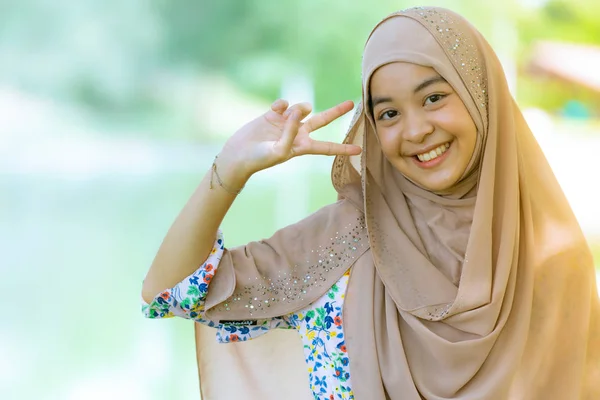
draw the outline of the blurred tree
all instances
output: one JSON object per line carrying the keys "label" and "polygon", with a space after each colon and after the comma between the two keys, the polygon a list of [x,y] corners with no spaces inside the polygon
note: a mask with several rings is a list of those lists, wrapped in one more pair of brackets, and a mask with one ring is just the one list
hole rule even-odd
{"label": "blurred tree", "polygon": [[363,44],[369,28],[383,14],[381,5],[368,7],[361,3],[349,4],[340,0],[326,2],[311,0],[300,2],[283,1],[279,2],[266,1],[244,2],[233,0],[212,1],[183,0],[176,3],[164,3],[160,10],[167,28],[167,57],[175,62],[191,63],[227,74],[243,88],[270,98],[277,97],[282,82],[287,75],[299,72],[310,76],[316,83],[316,101],[324,106],[346,98],[356,98],[360,89],[360,56]]}
{"label": "blurred tree", "polygon": [[520,40],[520,47],[517,53],[522,67],[518,95],[522,105],[537,107],[555,112],[559,112],[574,100],[592,109],[597,109],[598,94],[593,93],[587,89],[551,79],[537,77],[528,73],[523,67],[529,62],[532,45],[539,40],[549,40],[596,45],[600,46],[600,26],[597,21],[600,10],[600,2],[595,0],[549,0],[541,8],[524,9],[520,7],[516,8],[511,11],[518,25]]}
{"label": "blurred tree", "polygon": [[[301,2],[284,1],[276,2],[261,0],[248,3],[235,0],[182,0],[175,3],[162,3],[158,5],[167,33],[166,58],[175,63],[189,63],[225,73],[233,79],[240,87],[271,99],[278,96],[282,81],[289,75],[300,72],[311,77],[315,85],[316,107],[323,108],[345,99],[360,97],[360,65],[363,46],[372,27],[385,15],[406,7],[417,5],[422,2],[390,0],[351,3],[341,0],[322,1],[316,0],[305,0]],[[486,11],[485,6],[472,0],[432,1],[463,13],[475,21],[490,19],[494,14]]]}
{"label": "blurred tree", "polygon": [[598,24],[598,15],[600,15],[600,2],[595,0],[550,0],[540,8],[526,9],[519,7],[512,10],[512,14],[517,21],[521,39],[524,46],[529,46],[533,41],[541,39],[593,44],[600,45],[600,24]]}
{"label": "blurred tree", "polygon": [[100,3],[89,0],[53,2],[38,0],[26,0],[18,2],[2,2],[0,10],[0,80],[25,90],[59,99],[83,101],[101,109],[121,107],[136,102],[146,79],[158,66],[157,49],[162,47],[162,32],[154,11],[147,2],[136,0],[124,2],[109,0]]}

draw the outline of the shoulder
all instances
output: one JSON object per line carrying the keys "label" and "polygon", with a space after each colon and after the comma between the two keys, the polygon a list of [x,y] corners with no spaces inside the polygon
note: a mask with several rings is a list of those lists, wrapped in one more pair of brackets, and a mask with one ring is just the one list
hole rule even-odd
{"label": "shoulder", "polygon": [[310,225],[317,226],[321,229],[331,228],[332,229],[352,229],[356,228],[357,230],[364,229],[364,216],[363,211],[352,202],[344,198],[322,207],[305,218],[292,226],[304,227]]}
{"label": "shoulder", "polygon": [[353,203],[344,198],[334,203],[324,206],[298,222],[287,226],[279,230],[269,239],[261,242],[281,243],[288,246],[293,243],[295,248],[301,249],[305,252],[331,250],[335,249],[334,253],[345,252],[351,249],[353,253],[360,248],[364,249],[368,246],[367,233],[364,215]]}

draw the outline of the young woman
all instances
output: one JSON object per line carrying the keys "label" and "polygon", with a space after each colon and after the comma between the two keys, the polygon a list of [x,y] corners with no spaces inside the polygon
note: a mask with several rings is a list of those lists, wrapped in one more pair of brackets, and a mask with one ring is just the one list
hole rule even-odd
{"label": "young woman", "polygon": [[[414,8],[390,15],[376,26],[366,44],[363,62],[363,97],[344,144],[313,141],[308,134],[352,109],[349,101],[300,123],[311,109],[303,103],[289,108],[285,101],[276,101],[270,111],[240,129],[230,139],[168,233],[143,284],[144,314],[151,318],[181,316],[215,328],[219,342],[246,341],[274,328],[292,328],[284,335],[274,333],[250,343],[213,346],[200,335],[196,338],[203,399],[229,399],[308,398],[307,386],[315,399],[480,399],[559,400],[600,399],[600,309],[591,254],[577,222],[551,170],[508,89],[500,63],[487,42],[466,20],[447,9]],[[304,154],[336,155],[331,177],[340,199],[268,239],[225,250],[219,225],[238,192],[255,172]],[[296,356],[302,346],[309,373],[298,371]],[[298,330],[303,346],[290,337]],[[351,161],[360,152],[360,167]]]}

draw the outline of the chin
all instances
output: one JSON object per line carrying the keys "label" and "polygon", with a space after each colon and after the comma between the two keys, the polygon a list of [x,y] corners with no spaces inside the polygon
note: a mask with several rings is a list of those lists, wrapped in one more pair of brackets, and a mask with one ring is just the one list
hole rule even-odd
{"label": "chin", "polygon": [[416,179],[412,181],[416,183],[424,189],[433,192],[444,192],[452,188],[456,183],[458,179],[449,179],[451,180],[444,179],[443,181],[435,180],[437,181],[425,180],[416,180]]}
{"label": "chin", "polygon": [[434,184],[430,184],[424,183],[426,184],[420,184],[421,187],[429,191],[434,192],[442,192],[446,191],[451,188],[452,185]]}

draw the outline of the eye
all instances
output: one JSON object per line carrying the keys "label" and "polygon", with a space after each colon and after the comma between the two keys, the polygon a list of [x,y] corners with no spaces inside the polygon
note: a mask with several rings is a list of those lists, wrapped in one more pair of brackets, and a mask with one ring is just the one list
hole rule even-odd
{"label": "eye", "polygon": [[428,96],[425,101],[425,105],[439,102],[441,100],[446,97],[446,95],[438,94],[434,94],[429,96]]}
{"label": "eye", "polygon": [[378,118],[378,120],[388,120],[393,118],[398,115],[398,112],[394,110],[390,110],[383,112]]}

